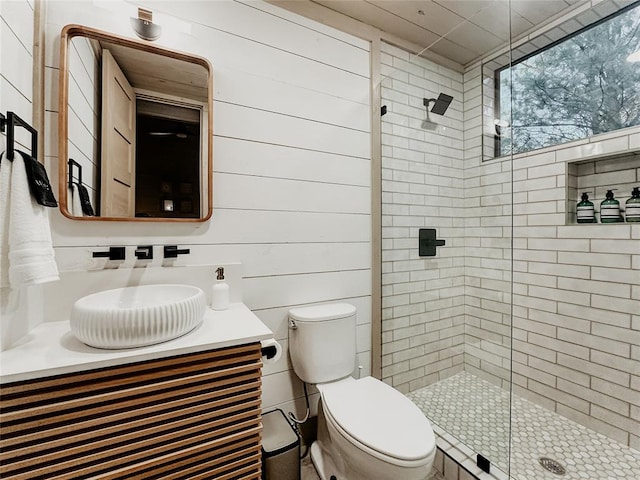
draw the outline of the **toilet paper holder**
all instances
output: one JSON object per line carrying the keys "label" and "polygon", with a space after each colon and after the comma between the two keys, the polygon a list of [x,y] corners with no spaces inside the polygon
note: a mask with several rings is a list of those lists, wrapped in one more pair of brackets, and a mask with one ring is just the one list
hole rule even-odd
{"label": "toilet paper holder", "polygon": [[269,338],[261,341],[261,356],[263,364],[270,364],[275,363],[279,361],[282,355],[282,348],[280,344],[273,338]]}
{"label": "toilet paper holder", "polygon": [[261,356],[266,357],[266,359],[270,359],[275,357],[277,353],[277,347],[274,345],[269,345],[261,347]]}

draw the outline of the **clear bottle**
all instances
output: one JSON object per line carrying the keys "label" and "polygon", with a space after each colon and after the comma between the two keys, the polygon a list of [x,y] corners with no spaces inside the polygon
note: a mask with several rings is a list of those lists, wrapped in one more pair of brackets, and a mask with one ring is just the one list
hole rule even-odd
{"label": "clear bottle", "polygon": [[607,190],[606,199],[601,202],[600,207],[600,213],[601,223],[612,223],[621,222],[622,220],[620,213],[619,201],[614,198],[613,190]]}
{"label": "clear bottle", "polygon": [[224,310],[228,308],[229,304],[229,287],[224,278],[224,267],[219,267],[216,271],[217,276],[216,281],[212,288],[212,301],[211,305],[212,309],[217,310]]}
{"label": "clear bottle", "polygon": [[627,222],[640,222],[640,187],[634,187],[632,191],[632,196],[626,201],[625,206],[625,217]]}
{"label": "clear bottle", "polygon": [[581,201],[577,205],[576,209],[577,223],[596,223],[594,204],[589,200],[588,193],[582,193]]}

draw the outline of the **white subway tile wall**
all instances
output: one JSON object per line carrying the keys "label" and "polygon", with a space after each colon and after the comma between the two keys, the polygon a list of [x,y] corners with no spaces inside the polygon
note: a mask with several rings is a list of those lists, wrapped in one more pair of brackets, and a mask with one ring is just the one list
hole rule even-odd
{"label": "white subway tile wall", "polygon": [[[462,75],[446,69],[425,59],[410,57],[409,53],[382,42],[381,55],[383,80],[381,85],[382,105],[387,105],[387,112],[382,118],[382,239],[383,331],[382,356],[382,379],[402,392],[409,392],[461,371],[463,367],[464,339],[464,232],[463,95]],[[438,238],[446,239],[446,245],[438,248],[437,257],[418,257],[418,232],[419,228],[436,228]],[[441,92],[453,96],[454,100],[444,116],[430,114],[431,125],[423,129],[426,114],[423,99],[436,98]]]}
{"label": "white subway tile wall", "polygon": [[[639,226],[627,224],[611,225],[575,225],[575,203],[583,190],[589,192],[597,210],[606,190],[615,187],[623,208],[633,186],[640,184],[640,159],[635,142],[638,129],[633,128],[513,157],[513,376],[515,392],[634,448],[640,447],[640,419],[638,415],[640,362],[633,354],[639,343],[637,317],[640,307],[634,288],[640,281],[637,258],[640,253]],[[509,277],[509,267],[494,263],[487,272],[488,261],[479,269],[472,270],[473,258],[467,258],[467,285],[481,286],[467,290],[467,338],[465,369],[495,383],[508,377],[509,350],[495,350],[498,343],[508,347],[509,311],[503,311],[503,323],[487,317],[487,305],[495,306],[495,284],[489,293],[487,278]],[[508,178],[498,176],[509,170],[510,159],[497,159],[483,163],[475,150],[466,150],[467,203],[478,184],[477,175],[486,189],[479,194],[478,204],[494,203],[498,192],[511,192]],[[465,92],[476,92],[480,80],[479,67],[465,74]],[[465,103],[465,119],[482,116],[481,106]],[[483,239],[472,239],[475,233],[468,228],[466,233],[469,243],[482,244]],[[504,197],[500,203],[506,213],[510,197]],[[482,215],[468,223],[487,223]],[[510,234],[507,226],[502,237],[508,242]],[[508,303],[508,289],[504,289],[504,298]],[[483,337],[490,337],[493,342],[482,342]]]}
{"label": "white subway tile wall", "polygon": [[[433,131],[420,128],[426,114],[421,97],[431,98],[441,91],[456,96],[457,81],[439,86],[441,68],[417,58],[408,66],[408,53],[383,44],[383,73],[389,76],[382,83],[382,101],[390,110],[383,118],[383,378],[403,391],[413,391],[463,369],[507,389],[512,367],[516,393],[632,447],[640,448],[640,316],[640,224],[577,225],[572,214],[578,194],[587,189],[598,204],[607,188],[614,188],[623,208],[633,186],[640,185],[640,157],[637,144],[638,127],[507,158],[482,161],[480,66],[468,70],[463,77],[464,105],[452,103],[453,110],[436,120],[442,124]],[[424,260],[417,256],[417,228],[434,227],[447,242],[436,257]],[[463,325],[463,336],[448,334]],[[431,90],[416,90],[417,84],[430,86]],[[424,173],[423,185],[418,177],[406,173]],[[462,113],[463,124],[455,123]]]}

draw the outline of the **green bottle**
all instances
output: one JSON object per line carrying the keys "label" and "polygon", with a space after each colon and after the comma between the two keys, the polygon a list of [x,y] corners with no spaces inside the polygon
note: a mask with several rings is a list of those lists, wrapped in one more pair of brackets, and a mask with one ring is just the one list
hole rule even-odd
{"label": "green bottle", "polygon": [[640,187],[634,187],[632,191],[632,196],[626,201],[625,206],[625,216],[627,222],[640,222]]}
{"label": "green bottle", "polygon": [[606,199],[600,203],[600,213],[601,223],[616,223],[623,221],[620,215],[619,200],[614,199],[614,195],[612,190],[608,190],[606,194]]}
{"label": "green bottle", "polygon": [[576,209],[577,223],[596,223],[594,204],[589,200],[588,194],[585,191],[582,195],[581,200],[577,205]]}

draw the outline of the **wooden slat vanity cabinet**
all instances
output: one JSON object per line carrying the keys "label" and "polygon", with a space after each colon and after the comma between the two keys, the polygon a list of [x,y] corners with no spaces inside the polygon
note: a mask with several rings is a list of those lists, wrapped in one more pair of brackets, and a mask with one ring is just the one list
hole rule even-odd
{"label": "wooden slat vanity cabinet", "polygon": [[174,479],[259,480],[261,475],[261,357],[259,342],[250,344],[176,356],[1,385],[0,478],[21,480],[90,479]]}

